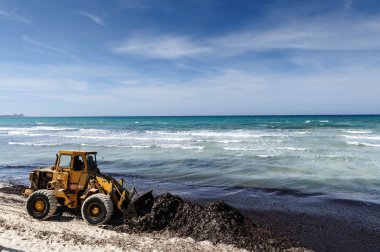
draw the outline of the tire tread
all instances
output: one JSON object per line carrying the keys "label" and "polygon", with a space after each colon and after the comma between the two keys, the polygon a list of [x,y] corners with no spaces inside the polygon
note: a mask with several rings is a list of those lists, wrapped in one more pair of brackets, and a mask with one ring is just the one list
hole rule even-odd
{"label": "tire tread", "polygon": [[108,195],[101,193],[97,193],[88,197],[83,204],[81,211],[83,219],[84,219],[87,221],[84,217],[85,215],[85,210],[83,206],[84,206],[86,201],[95,198],[97,198],[102,201],[106,209],[106,216],[103,221],[102,221],[96,224],[103,224],[108,222],[111,218],[113,214],[114,208],[113,203],[109,195]]}
{"label": "tire tread", "polygon": [[[49,205],[49,211],[45,217],[41,218],[41,220],[45,220],[50,218],[51,217],[56,213],[57,209],[58,202],[54,192],[53,190],[41,189],[42,190],[38,190],[32,193],[29,197],[32,197],[36,195],[43,195],[47,198]],[[27,208],[28,206],[28,199],[27,201]]]}

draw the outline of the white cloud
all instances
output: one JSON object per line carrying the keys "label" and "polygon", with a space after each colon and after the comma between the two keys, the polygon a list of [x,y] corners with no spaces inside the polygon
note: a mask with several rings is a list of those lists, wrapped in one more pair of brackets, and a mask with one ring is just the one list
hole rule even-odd
{"label": "white cloud", "polygon": [[[0,90],[3,92],[24,93],[45,95],[43,94],[51,94],[56,92],[60,94],[64,93],[66,94],[77,91],[82,92],[88,90],[89,84],[83,81],[74,80],[69,78],[55,79],[48,77],[49,78],[26,77],[21,77],[9,76],[7,77],[0,77],[0,82],[3,84],[0,86]],[[48,96],[45,98],[49,98]]]}
{"label": "white cloud", "polygon": [[78,13],[83,16],[87,18],[96,24],[103,26],[106,26],[102,18],[93,14],[83,11],[79,11]]}
{"label": "white cloud", "polygon": [[0,18],[8,19],[9,20],[19,22],[26,23],[30,23],[30,20],[22,16],[16,14],[17,10],[16,8],[11,11],[0,10]]}
{"label": "white cloud", "polygon": [[189,81],[173,82],[162,80],[140,79],[142,85],[129,85],[115,88],[109,91],[121,103],[125,101],[125,110],[135,115],[141,114],[150,115],[179,115],[242,114],[289,114],[354,113],[375,113],[380,111],[380,106],[377,102],[379,93],[377,82],[380,75],[376,68],[362,69],[351,67],[338,72],[331,71],[320,74],[316,73],[306,75],[290,76],[283,74],[262,74],[232,69],[225,69],[216,74],[205,75]]}
{"label": "white cloud", "polygon": [[29,115],[159,115],[234,114],[278,114],[343,113],[372,113],[380,111],[378,81],[380,74],[376,66],[372,66],[358,68],[354,62],[350,66],[305,74],[291,75],[285,73],[273,72],[266,73],[228,68],[201,74],[191,79],[185,80],[177,78],[166,78],[156,75],[147,76],[145,72],[136,72],[115,66],[91,65],[55,65],[50,66],[36,65],[32,66],[0,65],[0,106],[3,110],[12,104],[12,108]]}
{"label": "white cloud", "polygon": [[211,52],[211,48],[204,46],[200,46],[196,43],[185,37],[169,36],[147,37],[149,36],[136,36],[121,44],[111,49],[115,52],[125,54],[132,54],[141,55],[145,57],[153,58],[170,59],[174,59],[184,57],[192,57],[207,54]]}

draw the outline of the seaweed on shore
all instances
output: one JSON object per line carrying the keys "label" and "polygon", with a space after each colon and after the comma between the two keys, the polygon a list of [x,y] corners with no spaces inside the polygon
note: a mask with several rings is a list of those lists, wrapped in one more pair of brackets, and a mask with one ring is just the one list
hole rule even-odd
{"label": "seaweed on shore", "polygon": [[22,195],[23,191],[28,187],[26,187],[22,185],[9,185],[11,186],[2,187],[0,188],[0,192],[8,194]]}
{"label": "seaweed on shore", "polygon": [[[204,206],[184,200],[181,198],[167,193],[155,198],[154,204],[149,212],[143,216],[137,218],[125,219],[123,224],[115,225],[104,225],[103,228],[120,232],[130,233],[159,232],[168,231],[177,236],[184,237],[190,237],[197,241],[208,240],[215,244],[220,243],[229,244],[252,251],[310,251],[306,249],[300,248],[298,243],[287,238],[258,227],[251,218],[243,215],[236,209],[227,204],[222,201],[216,201]],[[23,191],[26,187],[21,185],[13,185],[0,188],[0,192],[10,194],[21,195]]]}
{"label": "seaweed on shore", "polygon": [[154,204],[150,212],[143,216],[138,218],[126,219],[122,225],[116,226],[107,225],[102,228],[123,232],[132,233],[161,231],[169,231],[180,237],[191,237],[195,240],[199,241],[208,240],[215,244],[220,243],[230,244],[253,251],[281,251],[295,247],[299,247],[297,243],[285,237],[280,237],[266,230],[259,228],[251,219],[244,216],[236,209],[226,204],[222,201],[213,202],[205,206],[186,201],[176,196],[167,193],[155,198]]}

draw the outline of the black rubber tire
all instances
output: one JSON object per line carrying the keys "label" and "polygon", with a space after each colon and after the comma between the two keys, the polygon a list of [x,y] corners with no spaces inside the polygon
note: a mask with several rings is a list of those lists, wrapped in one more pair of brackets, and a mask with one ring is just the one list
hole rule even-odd
{"label": "black rubber tire", "polygon": [[[97,193],[97,194],[92,195],[85,200],[82,206],[81,210],[83,219],[87,221],[88,223],[93,225],[102,224],[108,222],[113,214],[114,208],[113,203],[109,196],[101,193]],[[90,211],[94,208],[98,208],[99,212],[97,216],[93,216]]]}
{"label": "black rubber tire", "polygon": [[[26,204],[26,207],[27,211],[33,218],[43,220],[47,219],[54,215],[57,209],[57,203],[58,205],[57,199],[55,196],[54,191],[50,190],[38,190],[34,192],[28,197]],[[35,207],[35,203],[38,201],[42,201],[44,204],[43,208],[41,211],[37,211]]]}

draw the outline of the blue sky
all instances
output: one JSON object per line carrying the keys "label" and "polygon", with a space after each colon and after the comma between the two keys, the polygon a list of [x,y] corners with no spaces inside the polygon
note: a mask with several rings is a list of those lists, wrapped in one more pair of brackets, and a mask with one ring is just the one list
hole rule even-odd
{"label": "blue sky", "polygon": [[380,1],[341,0],[331,1],[297,0],[282,1],[226,0],[168,0],[60,1],[38,0],[34,1],[0,0],[0,114],[23,113],[30,116],[159,115],[328,114],[380,113]]}

